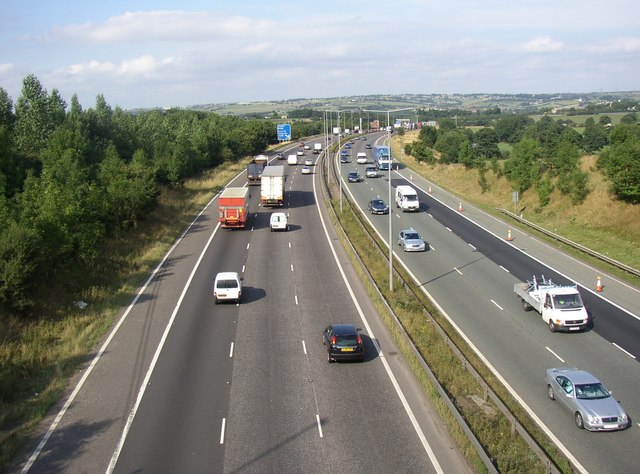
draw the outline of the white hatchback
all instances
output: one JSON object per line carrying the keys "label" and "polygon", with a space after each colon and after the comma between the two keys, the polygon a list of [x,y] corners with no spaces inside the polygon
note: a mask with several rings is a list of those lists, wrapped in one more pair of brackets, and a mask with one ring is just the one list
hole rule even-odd
{"label": "white hatchback", "polygon": [[236,272],[221,272],[216,275],[214,283],[214,296],[216,304],[222,301],[235,301],[236,303],[240,303],[242,291],[242,285],[240,275]]}

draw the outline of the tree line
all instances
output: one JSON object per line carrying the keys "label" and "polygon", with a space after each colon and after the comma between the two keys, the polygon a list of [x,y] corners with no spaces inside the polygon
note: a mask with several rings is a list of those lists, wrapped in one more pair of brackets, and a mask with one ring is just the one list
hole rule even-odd
{"label": "tree line", "polygon": [[[640,203],[640,124],[636,112],[624,116],[618,125],[613,126],[610,118],[602,115],[597,122],[591,117],[586,119],[583,134],[559,120],[555,121],[547,115],[536,121],[525,115],[505,115],[493,119],[491,124],[475,131],[468,128],[459,128],[451,118],[443,118],[438,121],[438,127],[421,127],[418,140],[406,146],[404,151],[420,161],[435,163],[434,150],[440,153],[439,164],[461,163],[468,168],[476,168],[479,172],[479,183],[484,193],[489,190],[485,174],[489,166],[498,175],[503,175],[511,182],[513,189],[521,193],[531,189],[537,191],[541,207],[547,206],[552,191],[556,188],[562,193],[569,196],[575,205],[583,202],[589,191],[587,174],[580,169],[580,156],[585,153],[598,153],[597,167],[609,178],[611,192],[619,199],[634,204]],[[511,151],[501,151],[497,145],[502,142],[511,145]]]}
{"label": "tree line", "polygon": [[247,120],[236,117],[178,109],[141,111],[134,114],[109,105],[102,95],[98,95],[94,107],[83,110],[75,94],[67,104],[55,88],[48,92],[34,75],[24,77],[21,93],[15,104],[4,89],[0,87],[0,313],[30,314],[36,303],[36,294],[53,278],[60,278],[74,265],[81,264],[90,269],[109,237],[133,227],[156,207],[160,186],[180,186],[185,179],[226,162],[263,152],[268,145],[277,141],[275,124],[265,120]]}

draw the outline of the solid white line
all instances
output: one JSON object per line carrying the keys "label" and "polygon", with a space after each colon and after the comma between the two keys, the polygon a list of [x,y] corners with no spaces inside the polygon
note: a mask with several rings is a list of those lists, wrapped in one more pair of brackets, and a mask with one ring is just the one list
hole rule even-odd
{"label": "solid white line", "polygon": [[463,274],[458,268],[454,267],[454,270],[460,274],[460,275],[464,275]]}
{"label": "solid white line", "polygon": [[320,438],[323,438],[323,434],[319,414],[316,414],[316,417],[319,434]]}
{"label": "solid white line", "polygon": [[503,310],[503,309],[497,302],[492,299],[489,300],[497,307],[501,310]]}
{"label": "solid white line", "polygon": [[233,357],[234,347],[234,342],[231,342],[230,347],[229,357],[231,358]]}
{"label": "solid white line", "polygon": [[614,342],[615,343],[612,343],[614,346],[623,352],[631,358],[636,359],[636,356],[635,356],[624,349],[620,346]]}
{"label": "solid white line", "polygon": [[220,226],[219,223],[212,233],[196,262],[188,278],[177,302],[154,354],[153,358],[141,385],[134,405],[128,416],[127,420],[120,439],[113,454],[106,472],[108,474],[112,473],[114,469],[138,409],[141,403],[146,389],[165,342],[190,285],[201,262],[216,233]]}
{"label": "solid white line", "polygon": [[305,355],[307,354],[306,345],[304,340],[302,340],[303,350],[303,351]]}
{"label": "solid white line", "polygon": [[[436,456],[416,418],[410,406],[389,365],[386,358],[379,357],[397,394],[417,435],[421,442],[436,472],[440,474],[445,474],[438,461]],[[315,179],[313,183],[314,193],[316,197],[316,207],[318,211],[320,220],[322,224],[328,244],[346,287],[369,336],[374,342],[377,352],[381,352],[377,341],[362,309],[359,304],[351,286],[341,265],[331,238],[330,237],[320,207],[319,200],[317,197]],[[319,415],[316,415],[318,420],[319,424]]]}
{"label": "solid white line", "polygon": [[510,273],[510,271],[501,265],[499,265],[499,269],[500,268],[505,271],[505,272]]}
{"label": "solid white line", "polygon": [[220,440],[219,444],[224,444],[225,431],[226,427],[226,418],[222,418],[221,430],[220,435]]}
{"label": "solid white line", "polygon": [[[28,472],[62,419],[69,407],[73,402],[91,373],[106,350],[108,346],[142,295],[175,249],[191,229],[197,221],[217,198],[220,193],[214,196],[193,220],[177,240],[169,249],[160,262],[140,289],[111,332],[83,375],[36,448],[21,471],[23,474]],[[218,229],[219,223],[214,232]]]}
{"label": "solid white line", "polygon": [[544,347],[559,360],[563,363],[565,363],[565,360],[564,360],[550,348],[547,346]]}

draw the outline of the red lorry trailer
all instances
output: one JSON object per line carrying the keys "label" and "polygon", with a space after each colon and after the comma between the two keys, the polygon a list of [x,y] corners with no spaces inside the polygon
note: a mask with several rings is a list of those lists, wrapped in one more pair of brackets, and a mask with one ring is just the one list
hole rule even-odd
{"label": "red lorry trailer", "polygon": [[219,211],[219,221],[223,228],[244,228],[246,224],[248,209],[248,188],[244,187],[228,187],[223,190],[218,199]]}

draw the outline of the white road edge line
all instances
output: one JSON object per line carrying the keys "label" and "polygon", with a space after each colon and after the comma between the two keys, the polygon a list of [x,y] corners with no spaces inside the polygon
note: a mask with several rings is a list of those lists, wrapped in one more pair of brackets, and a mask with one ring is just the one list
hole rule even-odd
{"label": "white road edge line", "polygon": [[219,444],[224,444],[225,431],[226,427],[226,418],[222,418],[221,429],[220,435],[220,439]]}
{"label": "white road edge line", "polygon": [[[436,472],[440,474],[444,474],[444,471],[438,461],[432,448],[428,442],[424,434],[391,369],[386,359],[382,357],[380,359],[413,426]],[[333,243],[328,233],[327,227],[319,206],[319,199],[316,198],[316,206],[325,234],[328,243],[330,247],[335,261],[345,284],[369,336],[374,342],[377,352],[380,353],[380,347],[366,318],[363,311],[358,302],[351,286],[345,274],[335,250]],[[313,181],[314,196],[317,196],[315,180]],[[319,415],[316,415],[319,428],[320,424]]]}
{"label": "white road edge line", "polygon": [[233,357],[234,347],[234,342],[231,342],[230,347],[229,358],[232,358]]}
{"label": "white road edge line", "polygon": [[635,356],[629,352],[624,349],[620,346],[614,342],[614,343],[611,344],[613,345],[621,351],[623,352],[631,358],[636,359],[636,356]]}
{"label": "white road edge line", "polygon": [[[177,240],[169,249],[160,262],[140,289],[115,326],[103,344],[65,403],[58,413],[56,417],[21,471],[24,474],[28,472],[44,448],[49,439],[88,378],[104,353],[117,332],[127,318],[134,306],[158,273],[174,250],[188,233],[197,221],[217,198],[220,193],[214,196],[193,220]],[[214,235],[220,225],[219,224],[214,231]]]}
{"label": "white road edge line", "polygon": [[563,363],[567,363],[561,357],[550,348],[547,346],[544,347],[560,361]]}

